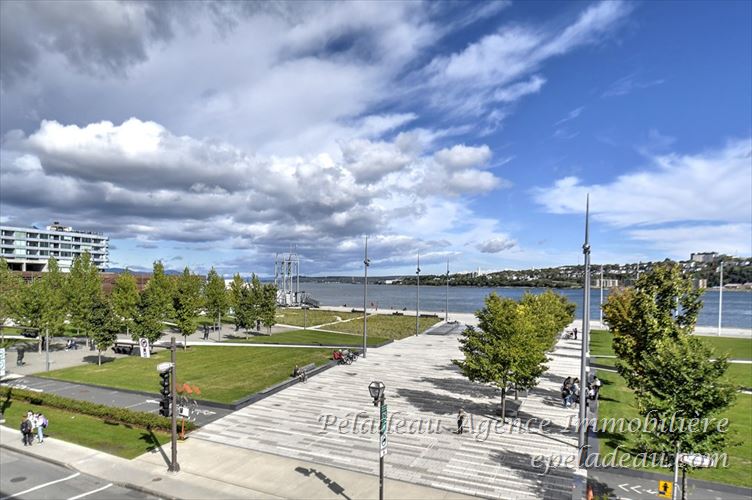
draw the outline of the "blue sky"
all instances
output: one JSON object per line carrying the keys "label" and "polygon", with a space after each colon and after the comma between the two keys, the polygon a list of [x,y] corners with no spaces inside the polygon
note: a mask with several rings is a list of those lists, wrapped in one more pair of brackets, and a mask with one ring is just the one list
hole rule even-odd
{"label": "blue sky", "polygon": [[448,258],[453,270],[522,268],[574,264],[581,260],[585,195],[591,193],[593,262],[623,262],[687,258],[690,252],[716,251],[745,256],[752,254],[752,11],[750,2],[355,2],[243,4],[9,2],[0,3],[0,100],[0,222],[16,225],[46,224],[54,220],[112,235],[112,265],[147,269],[156,258],[173,268],[271,274],[275,253],[297,249],[305,274],[359,274],[364,234],[369,234],[373,274],[412,273],[417,252],[425,272],[441,272]]}

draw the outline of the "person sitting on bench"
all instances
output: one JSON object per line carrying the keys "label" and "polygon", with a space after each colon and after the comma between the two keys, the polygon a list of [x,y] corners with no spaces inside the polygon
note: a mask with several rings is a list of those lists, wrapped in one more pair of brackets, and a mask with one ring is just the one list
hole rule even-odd
{"label": "person sitting on bench", "polygon": [[298,367],[298,365],[295,365],[295,367],[293,371],[293,377],[294,377],[298,378],[301,382],[305,382],[307,380],[307,376],[305,370]]}

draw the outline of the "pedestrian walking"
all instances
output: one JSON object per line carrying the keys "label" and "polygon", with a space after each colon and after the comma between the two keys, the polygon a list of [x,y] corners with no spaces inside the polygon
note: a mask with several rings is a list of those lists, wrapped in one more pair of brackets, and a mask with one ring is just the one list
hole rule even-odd
{"label": "pedestrian walking", "polygon": [[464,427],[464,423],[466,416],[464,409],[460,409],[458,413],[457,420],[457,434],[463,434]]}
{"label": "pedestrian walking", "polygon": [[577,340],[578,330],[576,327],[573,330],[574,340]]}
{"label": "pedestrian walking", "polygon": [[17,347],[17,366],[22,366],[26,363],[23,362],[25,352],[23,348],[19,347],[18,349]]}

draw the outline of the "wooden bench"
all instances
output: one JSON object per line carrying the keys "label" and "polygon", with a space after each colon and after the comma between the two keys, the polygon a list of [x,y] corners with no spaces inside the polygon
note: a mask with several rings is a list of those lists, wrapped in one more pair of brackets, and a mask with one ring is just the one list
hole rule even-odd
{"label": "wooden bench", "polygon": [[130,355],[135,347],[135,343],[129,342],[115,342],[112,348],[115,353],[126,354]]}

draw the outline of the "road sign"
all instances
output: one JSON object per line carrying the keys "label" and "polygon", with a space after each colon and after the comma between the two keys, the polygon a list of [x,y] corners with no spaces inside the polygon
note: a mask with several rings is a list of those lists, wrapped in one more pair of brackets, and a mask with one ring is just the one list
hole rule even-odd
{"label": "road sign", "polygon": [[685,464],[689,465],[693,467],[710,467],[713,465],[713,461],[711,457],[698,454],[682,454],[680,457],[680,461]]}
{"label": "road sign", "polygon": [[150,358],[150,353],[149,342],[147,338],[139,338],[140,357],[144,358]]}
{"label": "road sign", "polygon": [[667,481],[661,480],[658,485],[658,496],[662,498],[672,498],[673,483],[671,481]]}
{"label": "road sign", "polygon": [[380,435],[380,456],[382,457],[386,455],[387,453],[387,435],[388,434],[384,433]]}
{"label": "road sign", "polygon": [[380,431],[381,435],[386,433],[387,423],[387,406],[386,404],[382,404],[380,408]]}

